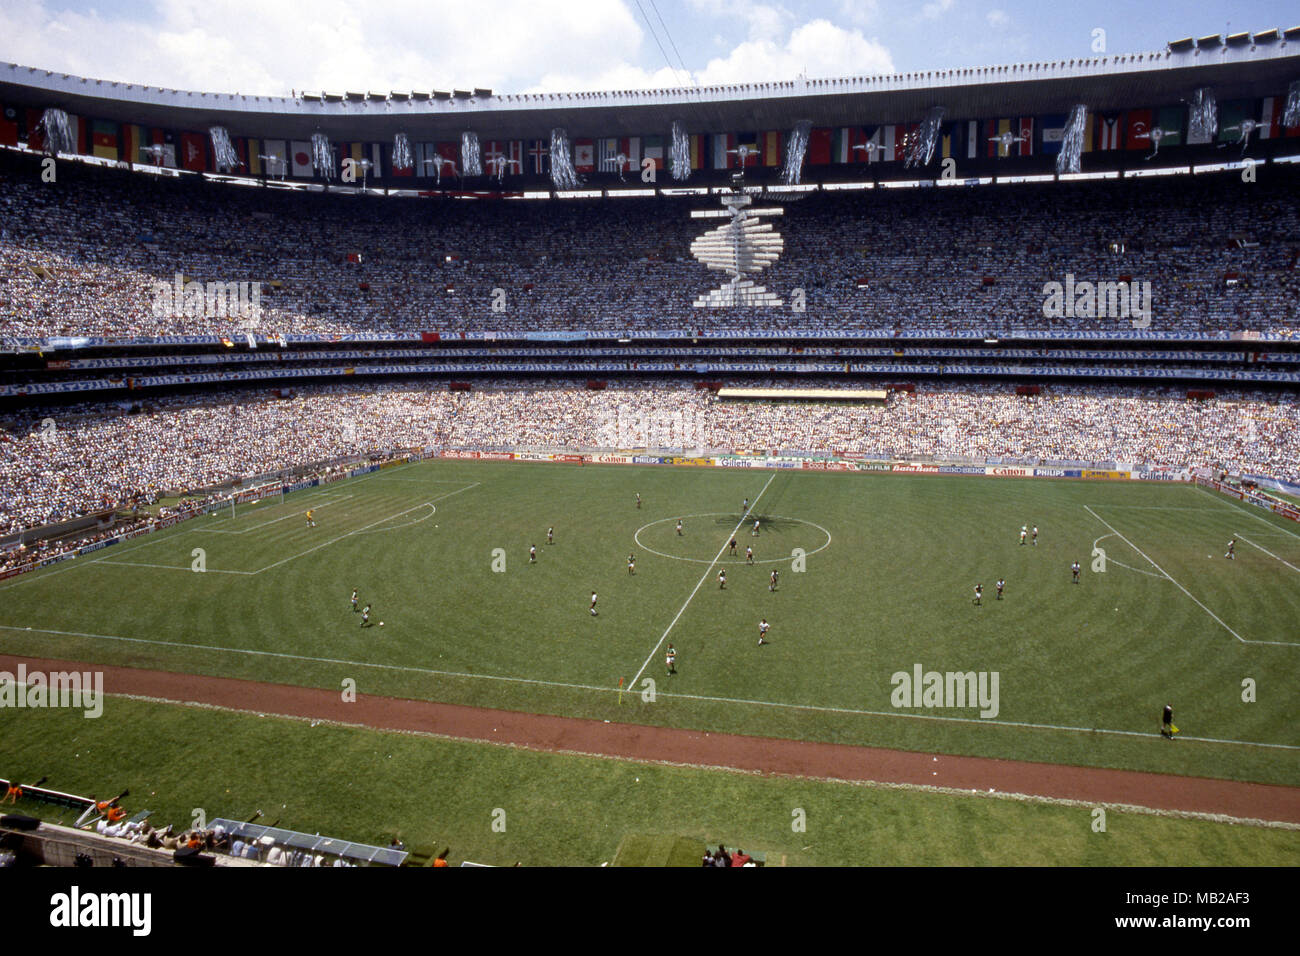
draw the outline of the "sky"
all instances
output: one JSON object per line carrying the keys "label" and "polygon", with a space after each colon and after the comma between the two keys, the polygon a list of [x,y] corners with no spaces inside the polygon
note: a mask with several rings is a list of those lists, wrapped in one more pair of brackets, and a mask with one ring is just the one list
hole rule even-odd
{"label": "sky", "polygon": [[500,94],[654,88],[900,72],[1159,50],[1180,37],[1300,25],[1300,8],[1277,0],[1228,0],[1062,3],[1043,0],[785,0],[460,0],[311,0],[126,0],[88,3],[59,0],[0,0],[0,60],[95,78],[210,92],[279,95],[301,90],[330,92],[488,88]]}

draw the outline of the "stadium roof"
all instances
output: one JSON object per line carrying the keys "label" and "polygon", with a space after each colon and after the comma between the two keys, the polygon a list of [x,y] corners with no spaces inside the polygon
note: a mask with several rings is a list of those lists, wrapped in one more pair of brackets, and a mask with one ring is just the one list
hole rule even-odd
{"label": "stadium roof", "polygon": [[0,103],[31,108],[60,107],[73,114],[167,128],[200,129],[223,124],[236,136],[306,139],[318,131],[337,141],[383,141],[403,130],[422,139],[454,139],[468,129],[485,139],[542,139],[557,125],[575,137],[638,135],[669,128],[680,119],[689,131],[782,129],[803,118],[820,127],[920,121],[931,106],[944,106],[950,119],[1063,113],[1079,102],[1096,111],[1178,103],[1199,87],[1210,86],[1220,101],[1282,92],[1300,76],[1300,28],[1173,41],[1164,51],[880,75],[671,89],[597,92],[499,94],[483,89],[433,91],[301,93],[293,98],[176,90],[81,77],[15,64],[0,64]]}

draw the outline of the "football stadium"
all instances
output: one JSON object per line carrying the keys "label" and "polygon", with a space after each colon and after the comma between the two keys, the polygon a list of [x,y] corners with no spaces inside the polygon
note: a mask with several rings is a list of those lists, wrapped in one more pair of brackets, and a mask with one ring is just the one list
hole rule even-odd
{"label": "football stadium", "polygon": [[[1008,62],[825,76],[817,70],[762,81],[523,93],[480,87],[310,90],[273,95],[159,87],[142,59],[134,83],[25,62],[0,67],[0,866],[432,867],[437,866],[1297,866],[1300,846],[1300,26],[1259,24],[1123,50],[1103,35]],[[682,38],[675,4],[626,4],[646,35]]]}

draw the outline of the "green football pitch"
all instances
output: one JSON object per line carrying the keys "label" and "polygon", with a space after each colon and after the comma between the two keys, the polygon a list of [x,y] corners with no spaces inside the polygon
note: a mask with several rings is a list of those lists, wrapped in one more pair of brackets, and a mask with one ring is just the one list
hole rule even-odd
{"label": "green football pitch", "polygon": [[[0,646],[9,653],[337,688],[350,678],[360,692],[676,727],[1300,785],[1295,689],[1300,683],[1300,527],[1199,488],[1156,484],[434,460],[381,471],[195,520],[0,584]],[[910,677],[919,671],[980,675],[996,700],[899,696],[900,673]],[[1172,704],[1182,740],[1171,746],[1157,734],[1162,706]],[[354,587],[373,611],[367,628],[348,601]],[[1019,544],[1020,526],[1038,527],[1038,543]],[[664,666],[669,643],[677,650],[675,675]],[[758,643],[761,619],[770,623],[766,646]],[[1235,560],[1223,555],[1235,535]]]}

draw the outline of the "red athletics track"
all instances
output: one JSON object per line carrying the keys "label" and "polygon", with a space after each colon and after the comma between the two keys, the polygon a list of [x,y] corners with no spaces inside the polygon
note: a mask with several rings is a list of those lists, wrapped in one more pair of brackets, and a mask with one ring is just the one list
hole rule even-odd
{"label": "red athletics track", "polygon": [[30,671],[102,671],[105,693],[211,705],[235,710],[326,720],[378,729],[434,733],[461,739],[516,745],[542,751],[564,752],[813,778],[907,784],[1030,795],[1100,804],[1126,804],[1158,810],[1218,814],[1239,818],[1300,824],[1300,788],[1217,779],[962,756],[931,754],[816,742],[715,733],[498,710],[391,697],[361,696],[353,703],[343,702],[338,691],[224,678],[5,655],[0,655],[0,669],[14,673],[21,663]]}

